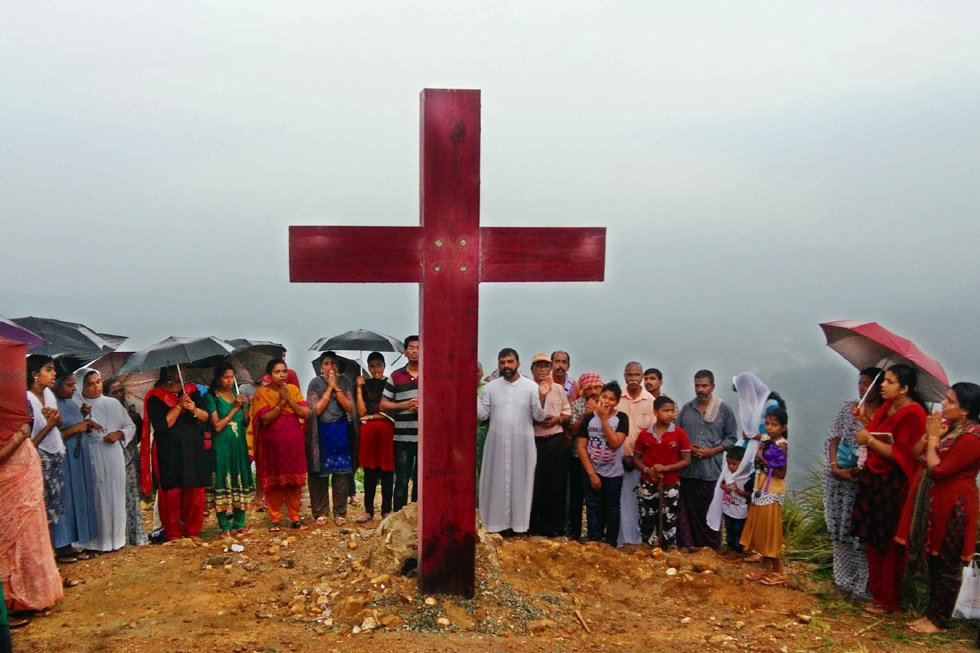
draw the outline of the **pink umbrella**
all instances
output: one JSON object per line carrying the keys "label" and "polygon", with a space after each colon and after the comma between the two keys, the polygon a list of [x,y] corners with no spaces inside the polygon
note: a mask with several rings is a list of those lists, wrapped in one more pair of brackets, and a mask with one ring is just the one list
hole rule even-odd
{"label": "pink umbrella", "polygon": [[99,372],[104,381],[114,376],[122,384],[125,392],[124,404],[135,407],[137,412],[142,415],[145,395],[153,388],[158,378],[158,370],[139,371],[130,373],[120,374],[119,370],[134,352],[124,352],[116,351],[105,355],[88,365]]}
{"label": "pink umbrella", "polygon": [[863,322],[846,320],[819,324],[826,337],[828,346],[857,368],[876,367],[884,368],[899,363],[909,364],[918,370],[916,391],[927,401],[941,402],[950,385],[947,374],[940,363],[923,352],[911,341],[895,334],[875,322]]}

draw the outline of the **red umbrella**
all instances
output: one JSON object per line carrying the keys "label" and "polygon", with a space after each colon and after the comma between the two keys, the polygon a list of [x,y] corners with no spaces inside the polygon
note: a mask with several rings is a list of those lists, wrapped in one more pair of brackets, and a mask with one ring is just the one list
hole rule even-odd
{"label": "red umbrella", "polygon": [[876,367],[886,368],[891,365],[903,363],[913,366],[917,371],[917,392],[928,401],[940,402],[950,386],[947,374],[940,363],[923,352],[911,341],[895,334],[875,322],[863,322],[846,320],[820,324],[827,341],[827,345],[857,368]]}

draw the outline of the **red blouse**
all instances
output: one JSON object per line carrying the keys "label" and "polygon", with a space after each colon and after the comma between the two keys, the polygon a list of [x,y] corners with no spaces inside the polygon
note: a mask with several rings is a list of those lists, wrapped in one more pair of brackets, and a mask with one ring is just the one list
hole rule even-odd
{"label": "red blouse", "polygon": [[894,400],[888,400],[880,407],[865,428],[870,432],[890,432],[893,436],[892,452],[895,460],[887,459],[869,447],[866,468],[873,473],[880,474],[891,472],[897,463],[909,478],[914,475],[917,464],[912,453],[913,447],[925,432],[926,412],[918,403],[911,403],[888,416],[888,412]]}
{"label": "red blouse", "polygon": [[973,557],[976,538],[978,515],[980,511],[980,496],[975,478],[980,471],[980,424],[964,425],[963,432],[948,449],[938,451],[941,463],[930,471],[933,482],[930,498],[930,515],[928,540],[929,553],[938,555],[939,546],[945,536],[949,519],[958,499],[963,499],[966,518],[965,533],[961,555],[965,562]]}

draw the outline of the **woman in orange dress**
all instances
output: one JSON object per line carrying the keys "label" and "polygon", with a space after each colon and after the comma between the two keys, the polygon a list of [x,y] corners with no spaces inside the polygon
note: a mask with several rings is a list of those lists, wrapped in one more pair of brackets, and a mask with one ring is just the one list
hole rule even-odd
{"label": "woman in orange dress", "polygon": [[255,438],[257,469],[271,523],[270,531],[278,531],[284,502],[293,528],[305,528],[300,519],[300,503],[307,476],[304,420],[309,417],[311,410],[298,387],[287,382],[287,366],[282,360],[272,360],[267,367],[270,383],[257,389],[253,402],[255,421]]}
{"label": "woman in orange dress", "polygon": [[26,424],[12,433],[7,429],[0,433],[0,537],[0,583],[4,587],[5,606],[13,612],[43,610],[52,606],[63,597],[63,583],[56,566],[49,533],[44,498],[44,489],[39,454],[30,441],[30,427]]}

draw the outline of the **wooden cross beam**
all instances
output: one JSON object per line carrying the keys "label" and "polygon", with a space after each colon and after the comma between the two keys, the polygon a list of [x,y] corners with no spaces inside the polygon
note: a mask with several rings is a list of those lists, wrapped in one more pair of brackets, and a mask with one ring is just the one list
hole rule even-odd
{"label": "wooden cross beam", "polygon": [[421,96],[421,227],[290,226],[290,281],[294,282],[367,283],[419,283],[421,337],[419,432],[419,580],[421,591],[473,596],[475,577],[475,455],[479,282],[603,281],[605,260],[605,228],[499,228],[479,226],[480,175],[480,90],[423,90]]}

